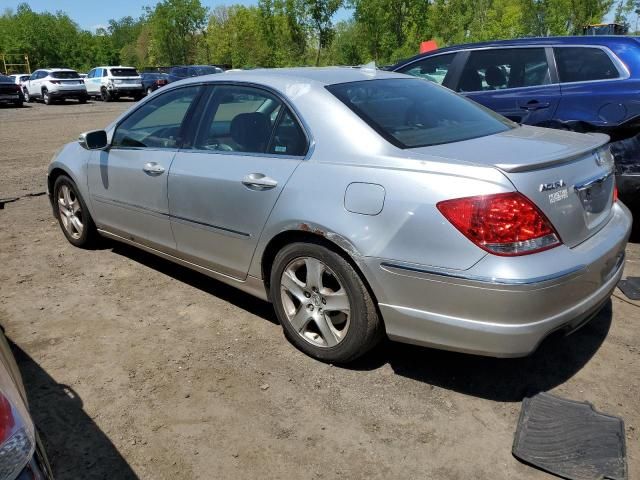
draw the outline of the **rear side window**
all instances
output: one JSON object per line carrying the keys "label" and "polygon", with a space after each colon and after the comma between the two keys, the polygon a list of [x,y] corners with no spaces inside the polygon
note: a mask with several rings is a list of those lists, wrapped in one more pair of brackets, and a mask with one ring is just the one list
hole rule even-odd
{"label": "rear side window", "polygon": [[441,55],[425,58],[409,65],[399,68],[398,72],[425,79],[439,84],[443,84],[455,55],[454,53],[451,54]]}
{"label": "rear side window", "polygon": [[79,74],[77,72],[73,71],[55,71],[50,74],[51,77],[57,79],[75,79],[80,78]]}
{"label": "rear side window", "polygon": [[250,87],[238,86],[217,86],[206,108],[195,144],[195,148],[212,151],[254,153],[266,153],[281,104],[277,98],[265,91]]}
{"label": "rear side window", "polygon": [[503,89],[545,85],[550,83],[550,72],[544,48],[513,48],[511,49],[499,49],[479,50],[471,52],[460,81],[457,90],[461,92],[490,91]]}
{"label": "rear side window", "polygon": [[514,127],[513,123],[481,106],[444,88],[423,80],[410,78],[399,79],[370,80],[331,85],[326,88],[359,116],[389,142],[400,148],[422,147],[455,142],[486,136],[506,131]]}
{"label": "rear side window", "polygon": [[112,68],[110,69],[112,76],[119,77],[138,76],[138,73],[136,69],[130,68]]}
{"label": "rear side window", "polygon": [[306,138],[300,126],[287,107],[285,108],[277,122],[278,122],[269,148],[269,153],[273,154],[297,156],[303,156],[306,151],[307,143]]}
{"label": "rear side window", "polygon": [[620,76],[619,72],[608,54],[603,50],[599,48],[587,47],[556,47],[554,49],[560,82],[564,83],[575,82],[599,80],[614,79]]}

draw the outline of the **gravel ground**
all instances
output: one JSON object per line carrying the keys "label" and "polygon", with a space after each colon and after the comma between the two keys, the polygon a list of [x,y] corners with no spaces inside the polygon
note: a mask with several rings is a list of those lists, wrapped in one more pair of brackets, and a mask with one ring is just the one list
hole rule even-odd
{"label": "gravel ground", "polygon": [[[16,348],[36,423],[42,431],[57,479],[294,478],[350,478],[543,479],[549,476],[517,462],[510,451],[523,396],[546,390],[571,399],[591,401],[598,410],[623,417],[626,426],[629,478],[640,478],[640,309],[623,299],[620,291],[592,322],[568,338],[550,337],[532,357],[514,360],[495,360],[386,342],[362,360],[346,369],[323,364],[304,356],[286,342],[269,305],[215,281],[136,250],[106,241],[101,249],[87,251],[73,248],[58,229],[45,196],[23,198],[0,211],[0,321]],[[55,151],[83,131],[103,127],[132,103],[128,102],[75,104],[60,105],[31,104],[22,109],[0,108],[0,198],[44,191],[46,165]],[[627,274],[640,276],[640,243],[629,244]]]}

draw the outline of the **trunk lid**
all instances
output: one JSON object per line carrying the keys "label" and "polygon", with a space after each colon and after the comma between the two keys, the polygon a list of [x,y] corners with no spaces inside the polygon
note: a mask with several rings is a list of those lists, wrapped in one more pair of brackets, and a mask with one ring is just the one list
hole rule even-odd
{"label": "trunk lid", "polygon": [[601,134],[583,134],[526,126],[495,135],[449,144],[414,149],[410,150],[421,155],[435,155],[476,164],[492,166],[501,170],[517,190],[532,200],[551,222],[565,245],[572,247],[582,243],[605,225],[611,214],[615,181],[613,173],[613,157],[609,154],[600,154],[600,148],[608,142],[608,136]]}

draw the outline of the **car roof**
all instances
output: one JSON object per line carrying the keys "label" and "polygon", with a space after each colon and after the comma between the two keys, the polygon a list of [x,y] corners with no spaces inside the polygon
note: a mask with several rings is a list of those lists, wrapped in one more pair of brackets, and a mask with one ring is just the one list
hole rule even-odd
{"label": "car roof", "polygon": [[562,45],[585,45],[608,46],[615,44],[629,44],[640,45],[640,37],[628,36],[602,35],[604,36],[575,36],[553,37],[529,37],[513,39],[489,41],[476,43],[460,44],[442,48],[419,54],[407,59],[402,60],[390,68],[393,69],[420,58],[427,57],[433,55],[464,50],[483,48],[514,46],[539,46]]}
{"label": "car roof", "polygon": [[405,75],[373,69],[346,67],[299,67],[293,68],[259,69],[226,72],[222,75],[216,74],[194,77],[188,81],[197,82],[204,79],[219,81],[242,81],[269,84],[276,83],[280,85],[306,83],[314,83],[320,85],[326,85],[378,79],[397,78],[406,79]]}

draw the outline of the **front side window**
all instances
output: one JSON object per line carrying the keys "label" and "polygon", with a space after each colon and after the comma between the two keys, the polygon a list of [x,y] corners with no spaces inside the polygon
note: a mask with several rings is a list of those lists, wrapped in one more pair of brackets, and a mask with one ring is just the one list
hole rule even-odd
{"label": "front side window", "polygon": [[277,98],[265,91],[250,87],[226,86],[216,86],[203,118],[201,128],[194,148],[216,151],[256,153],[266,153],[281,104]]}
{"label": "front side window", "polygon": [[181,141],[181,128],[189,108],[200,90],[199,86],[174,89],[145,103],[119,125],[113,135],[112,146],[116,147],[159,148],[177,148]]}
{"label": "front side window", "polygon": [[439,84],[443,84],[455,55],[453,52],[452,54],[440,55],[423,59],[399,69],[398,72],[429,80]]}
{"label": "front side window", "polygon": [[510,49],[493,49],[472,51],[464,69],[457,90],[461,92],[472,92],[487,91],[544,85],[550,84],[550,72],[544,48],[514,48]]}
{"label": "front side window", "polygon": [[516,126],[512,122],[444,88],[419,79],[407,78],[401,79],[370,80],[330,85],[326,88],[359,116],[389,142],[400,148],[422,147],[455,142],[486,136],[506,131]]}
{"label": "front side window", "polygon": [[560,82],[564,83],[575,82],[599,80],[614,79],[620,76],[619,72],[611,59],[606,52],[599,48],[589,47],[556,47],[554,49]]}

